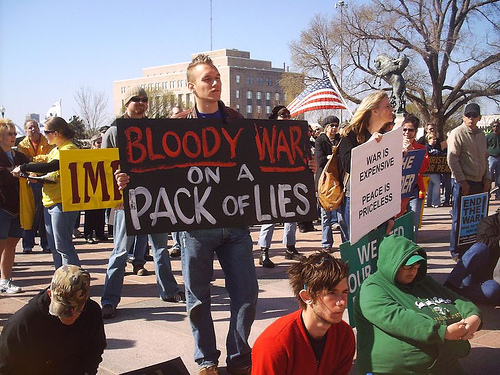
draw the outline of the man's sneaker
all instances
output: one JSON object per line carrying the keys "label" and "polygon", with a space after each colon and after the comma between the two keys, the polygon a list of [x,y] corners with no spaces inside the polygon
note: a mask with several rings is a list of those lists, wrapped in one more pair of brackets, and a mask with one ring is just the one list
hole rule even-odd
{"label": "man's sneaker", "polygon": [[139,265],[135,265],[137,266],[133,266],[133,273],[137,275],[138,276],[145,276],[149,275],[149,271],[148,270],[143,267],[145,266]]}
{"label": "man's sneaker", "polygon": [[71,236],[75,239],[80,238],[84,237],[83,236],[79,229],[77,228],[76,227],[73,231],[73,235]]}
{"label": "man's sneaker", "polygon": [[303,259],[305,257],[297,251],[295,247],[296,246],[289,245],[291,246],[287,246],[287,248],[285,252],[285,259],[290,260],[295,260],[299,261]]}
{"label": "man's sneaker", "polygon": [[14,294],[21,293],[22,289],[14,284],[11,279],[6,279],[4,280],[0,280],[0,292],[3,293]]}
{"label": "man's sneaker", "polygon": [[250,365],[242,368],[233,368],[229,366],[228,366],[227,370],[227,374],[230,375],[249,375],[251,374],[252,366]]}
{"label": "man's sneaker", "polygon": [[177,258],[181,257],[181,252],[180,248],[172,248],[170,252],[170,257],[173,258]]}
{"label": "man's sneaker", "polygon": [[218,367],[215,365],[212,366],[199,368],[199,375],[217,375],[219,374]]}
{"label": "man's sneaker", "polygon": [[340,230],[340,224],[338,223],[333,223],[332,226],[332,230]]}
{"label": "man's sneaker", "polygon": [[23,250],[23,254],[31,254],[32,252],[32,248],[24,248]]}
{"label": "man's sneaker", "polygon": [[179,292],[172,296],[167,298],[162,297],[162,300],[166,302],[181,303],[182,303],[186,301],[185,294],[184,292],[180,291]]}
{"label": "man's sneaker", "polygon": [[144,256],[144,260],[147,261],[153,261],[154,259],[152,255],[147,254]]}
{"label": "man's sneaker", "polygon": [[116,313],[116,307],[110,304],[105,304],[102,308],[102,315],[103,319],[110,319],[114,317]]}

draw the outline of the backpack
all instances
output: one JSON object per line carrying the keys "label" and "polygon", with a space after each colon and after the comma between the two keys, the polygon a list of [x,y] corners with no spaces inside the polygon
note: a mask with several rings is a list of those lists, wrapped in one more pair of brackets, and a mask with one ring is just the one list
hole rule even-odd
{"label": "backpack", "polygon": [[344,177],[344,189],[341,184],[340,181],[338,162],[338,148],[340,143],[336,146],[332,146],[332,154],[321,174],[318,183],[318,201],[322,208],[327,212],[335,210],[342,204],[345,192],[345,187],[347,184],[349,174],[346,173]]}

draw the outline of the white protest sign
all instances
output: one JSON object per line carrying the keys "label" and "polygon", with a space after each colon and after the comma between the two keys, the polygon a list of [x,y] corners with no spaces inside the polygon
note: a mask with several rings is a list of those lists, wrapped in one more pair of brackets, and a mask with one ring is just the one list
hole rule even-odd
{"label": "white protest sign", "polygon": [[350,243],[354,244],[365,235],[375,228],[400,212],[401,208],[402,149],[402,127],[383,135],[381,142],[373,140],[365,143],[353,149],[351,157],[350,194]]}

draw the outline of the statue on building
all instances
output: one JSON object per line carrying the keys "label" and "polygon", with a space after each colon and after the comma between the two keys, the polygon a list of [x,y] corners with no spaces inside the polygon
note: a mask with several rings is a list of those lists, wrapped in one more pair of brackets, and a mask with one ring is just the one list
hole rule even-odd
{"label": "statue on building", "polygon": [[396,113],[404,113],[406,103],[405,90],[406,88],[405,81],[402,75],[403,72],[408,65],[409,61],[408,57],[404,54],[397,58],[392,58],[384,54],[380,54],[374,61],[375,68],[377,69],[376,77],[379,77],[379,85],[380,87],[382,77],[392,85],[392,94],[390,98],[391,103]]}

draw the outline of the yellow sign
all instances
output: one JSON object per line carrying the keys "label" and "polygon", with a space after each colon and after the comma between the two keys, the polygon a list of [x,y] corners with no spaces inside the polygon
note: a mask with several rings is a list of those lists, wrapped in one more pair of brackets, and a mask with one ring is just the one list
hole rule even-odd
{"label": "yellow sign", "polygon": [[105,208],[113,208],[122,202],[122,195],[118,188],[114,177],[114,173],[119,167],[119,158],[118,149],[104,149],[64,150],[60,151],[60,168],[62,199],[63,211],[87,210]]}

